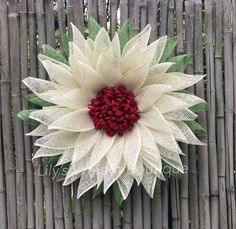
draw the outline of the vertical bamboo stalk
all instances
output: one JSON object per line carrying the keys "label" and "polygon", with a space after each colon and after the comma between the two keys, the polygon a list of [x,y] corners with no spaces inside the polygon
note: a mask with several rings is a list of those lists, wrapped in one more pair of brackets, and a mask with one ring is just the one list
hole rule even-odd
{"label": "vertical bamboo stalk", "polygon": [[72,36],[72,29],[70,23],[73,23],[74,25],[74,3],[73,5],[74,1],[72,0],[68,0],[67,3],[67,19],[68,33],[71,38]]}
{"label": "vertical bamboo stalk", "polygon": [[[234,1],[236,0],[232,1],[233,7],[233,60],[234,78],[234,89],[233,87],[234,95],[233,93],[234,99],[234,140],[233,138],[234,144],[234,152],[236,152],[236,98],[235,100],[236,96],[236,1]],[[236,217],[234,214],[232,222],[236,222]],[[233,169],[236,169],[236,161],[234,160],[235,162],[234,164],[235,168]]]}
{"label": "vertical bamboo stalk", "polygon": [[176,10],[176,33],[179,39],[177,46],[177,47],[176,51],[178,55],[183,54],[184,52],[183,38],[184,34],[183,29],[183,0],[175,0]]}
{"label": "vertical bamboo stalk", "polygon": [[[37,23],[38,41],[38,52],[40,53],[42,49],[42,45],[46,43],[46,35],[45,18],[44,5],[44,1],[42,0],[35,0],[35,4],[36,14]],[[40,78],[45,79],[46,77],[46,72],[44,68],[40,62],[38,68],[39,79]]]}
{"label": "vertical bamboo stalk", "polygon": [[155,190],[154,195],[152,202],[152,228],[159,229],[163,228],[162,227],[162,204],[161,191],[161,187],[160,189],[156,190],[158,189]]}
{"label": "vertical bamboo stalk", "polygon": [[174,0],[169,0],[168,11],[167,27],[167,33],[169,36],[173,36],[174,34]]}
{"label": "vertical bamboo stalk", "polygon": [[111,211],[111,193],[110,188],[106,193],[104,197],[104,213],[103,211],[104,217],[104,229],[111,229],[112,227]]}
{"label": "vertical bamboo stalk", "polygon": [[215,39],[215,62],[216,96],[216,121],[217,145],[218,165],[219,173],[218,171],[219,194],[219,224],[220,228],[224,229],[228,228],[227,216],[226,193],[226,188],[225,181],[226,177],[225,170],[226,170],[225,163],[225,144],[224,131],[225,127],[224,118],[224,101],[222,73],[222,20],[223,14],[222,1],[216,1],[216,5],[215,18],[216,19],[215,26],[215,37],[218,39]]}
{"label": "vertical bamboo stalk", "polygon": [[128,0],[120,0],[120,24],[123,25],[124,23],[128,18]]}
{"label": "vertical bamboo stalk", "polygon": [[[194,146],[188,146],[188,153],[189,159],[188,157],[189,165],[188,163],[189,169],[189,202],[191,207],[190,210],[190,222],[191,228],[195,228],[195,229],[199,228],[199,216],[198,195],[198,181],[197,162],[196,147]],[[194,28],[194,5],[193,1],[186,1],[185,4],[185,17],[186,25],[185,29],[186,33],[186,46],[185,44],[186,49],[186,53],[191,54],[193,54],[194,50],[193,50]],[[189,74],[193,74],[194,72],[193,60],[192,58],[188,65],[186,71]],[[190,90],[194,92],[194,88],[193,86]]]}
{"label": "vertical bamboo stalk", "polygon": [[133,228],[140,229],[144,228],[143,227],[142,207],[142,194],[141,185],[137,186],[136,184],[133,184],[132,192],[133,202],[132,210],[133,214],[132,219],[133,217]]}
{"label": "vertical bamboo stalk", "polygon": [[179,194],[179,185],[178,181],[173,178],[170,178],[170,198],[171,202],[172,218],[172,227],[173,229],[177,229],[180,228],[180,217]]}
{"label": "vertical bamboo stalk", "polygon": [[139,12],[140,0],[130,0],[129,3],[129,18],[131,19],[132,27],[133,31],[136,33],[140,32],[139,31]]}
{"label": "vertical bamboo stalk", "polygon": [[[104,0],[98,0],[98,12],[100,25],[105,28],[107,28],[107,22],[106,7],[106,1]],[[110,2],[110,6],[111,8],[113,4],[114,5],[116,6],[116,2],[111,0]]]}
{"label": "vertical bamboo stalk", "polygon": [[117,229],[121,228],[122,224],[121,226],[121,212],[120,208],[115,201],[116,200],[112,200],[112,204],[113,220],[113,227],[111,228]]}
{"label": "vertical bamboo stalk", "polygon": [[207,39],[206,48],[206,53],[207,75],[207,98],[209,105],[210,103],[210,108],[207,115],[208,120],[208,137],[209,159],[209,164],[210,198],[210,202],[211,224],[212,228],[219,228],[219,218],[218,211],[219,213],[218,198],[218,170],[216,150],[215,122],[215,78],[214,65],[213,34],[214,36],[213,29],[213,17],[212,13],[213,5],[212,0],[205,0],[205,31]]}
{"label": "vertical bamboo stalk", "polygon": [[84,214],[83,215],[84,228],[89,229],[90,229],[92,224],[91,209],[91,195],[90,191],[88,191],[84,194],[83,198],[83,202],[84,206],[83,211]]}
{"label": "vertical bamboo stalk", "polygon": [[98,1],[96,0],[88,0],[88,15],[92,17],[93,18],[98,21]]}
{"label": "vertical bamboo stalk", "polygon": [[147,24],[147,0],[140,0],[140,17],[141,31]]}
{"label": "vertical bamboo stalk", "polygon": [[[210,228],[210,220],[209,197],[209,183],[208,160],[208,151],[207,146],[197,146],[198,160],[198,183],[199,199],[198,197],[199,205],[199,214],[200,228],[206,228],[204,229]],[[203,57],[202,34],[202,4],[200,0],[195,2],[195,24],[194,29],[195,27],[194,34],[194,58],[195,74],[204,74],[203,69]],[[195,85],[196,94],[200,97],[204,99],[205,97],[204,85],[203,81],[202,81]],[[198,113],[198,122],[206,128],[206,116],[205,112]],[[198,138],[203,142],[207,142],[206,136],[203,136]]]}
{"label": "vertical bamboo stalk", "polygon": [[227,176],[226,183],[226,190],[228,190],[227,195],[228,219],[228,223],[229,228],[236,228],[235,215],[235,200],[234,177],[234,161],[233,138],[233,108],[234,110],[233,104],[234,100],[233,95],[233,83],[234,79],[233,78],[232,43],[232,39],[231,16],[231,1],[227,0],[224,0],[224,32],[224,57],[225,89],[225,126],[226,160],[226,169],[227,167],[226,176]]}
{"label": "vertical bamboo stalk", "polygon": [[54,47],[55,45],[55,36],[54,38],[55,31],[54,14],[54,6],[53,1],[49,0],[45,0],[45,14],[46,26],[46,38],[47,44],[49,44]]}
{"label": "vertical bamboo stalk", "polygon": [[63,198],[64,220],[65,228],[68,229],[72,229],[73,227],[72,217],[71,204],[72,201],[71,196],[71,187],[69,184],[68,186],[64,186],[63,194]]}
{"label": "vertical bamboo stalk", "polygon": [[73,0],[74,16],[74,22],[75,26],[79,29],[82,34],[84,33],[84,21],[83,4],[83,0]]}
{"label": "vertical bamboo stalk", "polygon": [[148,18],[148,22],[152,27],[152,29],[150,37],[150,42],[154,41],[157,37],[157,1],[155,0],[147,0],[147,4],[148,14],[147,13]]}
{"label": "vertical bamboo stalk", "polygon": [[64,220],[63,216],[64,216],[63,210],[63,206],[62,199],[63,201],[62,194],[62,186],[61,182],[59,182],[53,181],[53,197],[54,213],[54,217],[55,229],[59,229],[64,228]]}
{"label": "vertical bamboo stalk", "polygon": [[143,192],[142,198],[143,210],[142,208],[143,214],[143,228],[147,229],[151,229],[151,209],[152,211],[151,205],[151,201],[150,197],[147,193],[143,187],[142,190],[142,194]]}
{"label": "vertical bamboo stalk", "polygon": [[98,197],[94,199],[93,198],[92,204],[93,202],[92,214],[93,218],[92,219],[92,228],[95,229],[103,228],[103,208],[102,197]]}
{"label": "vertical bamboo stalk", "polygon": [[[32,177],[33,172],[32,161],[32,147],[31,140],[32,139],[27,136],[25,136],[25,149],[26,171],[26,177],[27,209],[27,227],[30,228],[34,228],[34,192],[33,175]],[[27,1],[28,11],[28,18],[29,48],[29,60],[30,76],[33,77],[37,77],[37,59],[36,54],[37,52],[36,35],[35,14],[34,1],[30,0]],[[28,129],[29,129],[28,125],[25,125],[27,129],[25,129],[25,132],[29,132]]]}
{"label": "vertical bamboo stalk", "polygon": [[169,205],[168,207],[169,203],[169,180],[166,180],[162,185],[162,191],[161,189],[162,199],[162,228],[165,229],[169,229]]}
{"label": "vertical bamboo stalk", "polygon": [[81,198],[79,199],[77,199],[78,180],[73,183],[73,195],[74,207],[74,211],[75,223],[74,225],[75,229],[79,229],[83,228],[83,215],[81,203]]}
{"label": "vertical bamboo stalk", "polygon": [[160,0],[160,30],[159,32],[160,36],[166,35],[167,33],[167,24],[168,12],[167,14],[168,6],[168,1],[170,0]]}
{"label": "vertical bamboo stalk", "polygon": [[131,229],[132,227],[132,208],[131,195],[132,195],[130,192],[130,194],[124,202],[123,205],[123,229]]}
{"label": "vertical bamboo stalk", "polygon": [[117,29],[117,0],[110,0],[110,34],[111,40],[115,34],[115,33]]}
{"label": "vertical bamboo stalk", "polygon": [[63,45],[64,41],[64,38],[63,33],[64,35],[66,31],[65,18],[65,5],[64,0],[58,0],[57,3],[58,22],[59,26],[60,38],[60,49],[62,53],[64,53],[64,49]]}

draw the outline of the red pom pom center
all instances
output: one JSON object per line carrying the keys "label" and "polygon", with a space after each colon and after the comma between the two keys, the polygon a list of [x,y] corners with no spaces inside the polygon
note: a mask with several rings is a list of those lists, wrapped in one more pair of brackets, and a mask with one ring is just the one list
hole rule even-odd
{"label": "red pom pom center", "polygon": [[96,96],[96,97],[91,100],[88,106],[90,115],[96,129],[105,131],[106,134],[111,137],[115,135],[123,136],[124,132],[133,130],[134,125],[140,117],[138,113],[139,110],[135,98],[133,91],[128,91],[125,87],[121,85],[122,86],[116,86],[108,88],[103,88]]}

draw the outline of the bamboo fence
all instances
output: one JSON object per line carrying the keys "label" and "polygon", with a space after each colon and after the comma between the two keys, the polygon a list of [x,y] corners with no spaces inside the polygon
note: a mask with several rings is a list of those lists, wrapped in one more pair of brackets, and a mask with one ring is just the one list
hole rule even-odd
{"label": "bamboo fence", "polygon": [[[60,0],[56,1],[48,0],[0,0],[0,75],[1,79],[0,90],[1,95],[0,136],[0,229],[44,229],[70,229],[74,228],[83,229],[108,229],[112,228],[137,229],[170,229],[236,229],[235,188],[236,152],[236,0],[87,0]],[[28,105],[24,97],[27,93],[27,89],[22,85],[21,80],[29,76],[41,78],[47,78],[45,70],[38,62],[37,55],[41,50],[41,45],[47,43],[55,47],[63,43],[63,37],[57,34],[68,33],[71,37],[71,28],[69,22],[73,22],[85,35],[89,15],[97,20],[101,26],[108,28],[112,38],[117,28],[130,18],[136,34],[148,23],[152,25],[151,42],[158,37],[166,34],[170,36],[178,35],[180,40],[175,50],[176,54],[190,53],[193,57],[187,68],[186,72],[192,74],[207,74],[207,79],[191,88],[197,95],[207,100],[210,107],[208,111],[200,113],[198,117],[199,122],[208,129],[208,135],[200,138],[207,146],[181,146],[186,155],[182,159],[187,171],[180,181],[172,178],[161,184],[161,188],[155,191],[153,200],[149,198],[143,188],[134,186],[128,198],[120,208],[114,200],[110,190],[106,195],[92,199],[92,192],[87,192],[81,199],[77,199],[71,194],[77,190],[78,183],[63,188],[61,183],[54,182],[53,177],[39,159],[32,162],[31,158],[36,149],[33,146],[33,139],[25,136],[30,127],[19,120],[16,116],[17,112],[23,109],[27,109]],[[62,44],[59,49],[64,53],[64,48]]]}

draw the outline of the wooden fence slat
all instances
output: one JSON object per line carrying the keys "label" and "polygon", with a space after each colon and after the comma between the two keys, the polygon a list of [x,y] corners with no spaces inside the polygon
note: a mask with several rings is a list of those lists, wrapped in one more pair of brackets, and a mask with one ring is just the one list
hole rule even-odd
{"label": "wooden fence slat", "polygon": [[[98,0],[98,12],[100,25],[105,28],[107,28],[107,18],[106,5],[106,1],[104,0]],[[114,6],[116,7],[116,2],[111,0],[110,1],[110,5],[111,9],[113,5]]]}
{"label": "wooden fence slat", "polygon": [[128,0],[120,0],[120,24],[123,25],[128,18]]}
{"label": "wooden fence slat", "polygon": [[157,1],[155,0],[147,0],[147,5],[148,11],[147,15],[148,19],[148,23],[152,26],[152,29],[150,37],[150,42],[154,41],[157,37],[157,9],[158,5],[157,7]]}
{"label": "wooden fence slat", "polygon": [[104,220],[104,229],[110,229],[114,227],[112,227],[112,223],[111,210],[112,210],[111,205],[112,205],[111,200],[111,193],[110,188],[106,193],[104,197],[104,203],[103,201],[104,209],[104,213],[103,211],[104,217],[103,216]]}
{"label": "wooden fence slat", "polygon": [[139,229],[143,228],[143,224],[142,209],[142,190],[140,185],[138,186],[137,187],[136,182],[134,182],[133,186],[131,190],[132,190],[132,195],[133,199],[132,206],[132,210],[133,216],[132,214],[133,224],[133,228],[135,228]]}
{"label": "wooden fence slat", "polygon": [[113,38],[117,29],[117,0],[110,0],[110,35],[111,39]]}
{"label": "wooden fence slat", "polygon": [[3,139],[4,155],[5,177],[6,182],[7,216],[7,222],[9,228],[17,228],[16,195],[16,178],[14,157],[13,146],[13,138],[12,140],[13,133],[11,119],[8,118],[11,117],[11,111],[10,76],[10,69],[9,56],[10,58],[9,47],[8,15],[7,4],[5,0],[0,1],[1,12],[0,16],[1,20],[1,51],[1,92],[2,114],[2,125]]}
{"label": "wooden fence slat", "polygon": [[227,175],[226,184],[227,196],[228,218],[228,225],[230,229],[236,227],[235,206],[235,198],[234,177],[234,160],[233,137],[233,112],[234,106],[233,108],[234,103],[233,92],[233,64],[232,57],[233,59],[232,50],[232,39],[231,16],[231,9],[232,5],[230,0],[223,0],[224,12],[224,22],[223,26],[224,36],[224,59],[225,89],[225,131],[226,153],[226,177]]}
{"label": "wooden fence slat", "polygon": [[123,229],[131,229],[132,227],[132,203],[131,196],[130,194],[124,202],[123,205],[123,214],[124,212],[123,219]]}
{"label": "wooden fence slat", "polygon": [[159,32],[160,36],[163,36],[167,34],[167,24],[168,12],[167,14],[168,8],[168,1],[170,0],[160,0],[160,30]]}
{"label": "wooden fence slat", "polygon": [[217,39],[215,39],[215,71],[216,93],[216,121],[217,145],[218,167],[218,172],[219,194],[219,227],[223,229],[229,228],[228,227],[227,209],[226,202],[226,182],[225,151],[225,140],[224,136],[225,132],[224,113],[224,97],[222,71],[222,27],[223,7],[222,0],[218,0],[220,1],[216,1],[215,12],[215,16],[216,20],[215,25],[215,35]]}

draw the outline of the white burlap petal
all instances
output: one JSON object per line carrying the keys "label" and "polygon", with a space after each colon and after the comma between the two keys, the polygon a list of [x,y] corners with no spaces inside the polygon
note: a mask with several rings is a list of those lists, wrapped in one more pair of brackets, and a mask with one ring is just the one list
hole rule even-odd
{"label": "white burlap petal", "polygon": [[44,136],[50,133],[50,131],[49,131],[47,126],[43,124],[41,124],[32,131],[26,134],[28,136]]}
{"label": "white burlap petal", "polygon": [[176,140],[182,142],[187,143],[187,140],[182,132],[174,122],[174,120],[172,121],[168,120],[168,122],[171,128],[171,132]]}
{"label": "white burlap petal", "polygon": [[95,171],[97,178],[97,187],[99,187],[102,183],[104,180],[106,168],[107,161],[105,157],[103,157],[94,167],[92,170],[92,172]]}
{"label": "white burlap petal", "polygon": [[127,169],[134,172],[135,170],[136,164],[140,153],[141,147],[141,137],[139,129],[137,125],[135,125],[132,131],[127,132],[125,135],[124,147],[123,152],[123,156],[127,165]]}
{"label": "white burlap petal", "polygon": [[98,131],[94,129],[94,130],[87,131],[85,132],[81,132],[76,140],[75,144],[75,148],[72,162],[74,163],[80,160],[85,156],[88,154],[95,144],[95,143],[100,141],[101,136],[101,132]]}
{"label": "white burlap petal", "polygon": [[109,151],[107,152],[106,157],[112,171],[115,172],[117,169],[121,161],[123,153],[124,141],[124,137],[122,136],[123,137],[118,137],[115,139],[113,144]]}
{"label": "white burlap petal", "polygon": [[73,37],[73,41],[79,48],[83,53],[85,53],[86,45],[86,41],[83,35],[73,24],[72,22],[71,24]]}
{"label": "white burlap petal", "polygon": [[165,48],[167,41],[167,36],[163,36],[157,40],[156,51],[155,49],[155,54],[152,60],[152,65],[158,64],[162,56],[165,49]]}
{"label": "white burlap petal", "polygon": [[108,151],[112,146],[116,137],[115,136],[111,137],[109,137],[106,133],[102,133],[101,137],[96,143],[92,151],[92,153],[90,159],[88,168],[91,169],[105,156]]}
{"label": "white burlap petal", "polygon": [[135,100],[137,101],[140,112],[148,108],[153,105],[153,103],[157,101],[164,93],[169,92],[171,87],[167,85],[155,84],[151,85],[150,85],[142,87],[137,93]]}
{"label": "white burlap petal", "polygon": [[59,64],[61,65],[57,64],[49,60],[46,60],[42,61],[42,63],[45,68],[46,69],[51,80],[53,82],[63,87],[63,89],[67,89],[78,88],[79,85],[78,85],[71,72],[69,67],[67,65]]}
{"label": "white burlap petal", "polygon": [[108,86],[114,86],[117,82],[122,76],[121,70],[120,67],[120,49],[119,38],[117,34],[116,34],[111,44],[99,57],[97,64],[96,69],[102,77]]}
{"label": "white burlap petal", "polygon": [[65,151],[64,152],[61,156],[56,165],[57,166],[63,165],[68,163],[72,161],[72,157],[74,153],[74,149],[72,148],[73,149],[69,149]]}
{"label": "white burlap petal", "polygon": [[84,157],[84,158],[79,161],[78,161],[75,163],[71,163],[71,164],[65,178],[63,185],[67,185],[73,182],[74,180],[74,178],[78,177],[82,174],[81,173],[87,170],[89,159],[89,157]]}
{"label": "white burlap petal", "polygon": [[154,55],[156,48],[157,41],[156,41],[152,43],[149,46],[143,50],[134,49],[128,53],[127,54],[122,60],[121,65],[122,69],[122,73],[124,74],[143,65],[143,64],[147,64],[149,65]]}
{"label": "white burlap petal", "polygon": [[135,178],[131,175],[130,174],[126,169],[122,174],[117,181],[119,187],[122,195],[123,199],[126,199],[129,193],[133,183],[134,179]]}
{"label": "white burlap petal", "polygon": [[35,111],[30,113],[29,117],[32,119],[37,121],[45,125],[49,125],[56,120],[65,115],[69,114],[72,110],[65,108],[55,106],[51,106],[49,107],[41,110]]}
{"label": "white burlap petal", "polygon": [[160,131],[169,132],[170,132],[170,127],[168,123],[163,117],[160,111],[159,112],[159,108],[157,108],[154,106],[153,105],[152,109],[146,112],[140,114],[141,118],[140,118],[139,122],[141,122],[150,128],[155,129]]}
{"label": "white burlap petal", "polygon": [[62,130],[74,132],[79,132],[86,131],[94,129],[94,126],[91,118],[90,117],[87,109],[80,110],[76,111],[75,111],[63,116],[55,121],[48,126],[49,130]]}
{"label": "white burlap petal", "polygon": [[199,145],[206,145],[203,143],[199,140],[188,126],[188,125],[181,121],[173,121],[176,126],[177,126],[184,136],[188,144]]}
{"label": "white burlap petal", "polygon": [[119,81],[120,86],[121,85],[123,85],[129,90],[133,90],[141,88],[146,78],[148,73],[149,65],[147,64],[145,64],[135,69],[133,69],[125,74]]}
{"label": "white burlap petal", "polygon": [[140,122],[137,124],[138,126],[141,137],[141,150],[147,152],[149,154],[154,156],[155,158],[158,154],[156,144],[151,132],[145,125]]}
{"label": "white burlap petal", "polygon": [[190,110],[186,108],[185,108],[183,109],[182,109],[170,112],[164,113],[163,116],[166,120],[174,120],[178,121],[183,120],[195,120],[197,117],[197,115],[193,112]]}
{"label": "white burlap petal", "polygon": [[154,83],[157,83],[169,85],[172,87],[172,91],[176,91],[184,89],[191,86],[201,80],[204,76],[205,75],[190,75],[178,72],[172,72],[170,73],[163,74],[157,75],[160,77],[156,77],[156,82]]}
{"label": "white burlap petal", "polygon": [[46,101],[51,102],[51,97],[58,95],[57,87],[56,87],[55,83],[41,79],[34,78],[32,77],[27,77],[29,78],[25,78],[22,82],[36,95],[41,99]]}
{"label": "white burlap petal", "polygon": [[87,95],[85,91],[82,89],[72,89],[72,90],[64,92],[61,92],[61,94],[53,97],[52,96],[51,100],[54,104],[59,105],[72,109],[85,109],[87,108],[89,103],[92,98],[91,96]]}
{"label": "white burlap petal", "polygon": [[33,159],[35,159],[41,157],[47,157],[59,155],[63,154],[67,152],[71,151],[71,149],[61,150],[52,149],[44,148],[39,148],[36,152],[34,156],[33,155]]}
{"label": "white burlap petal", "polygon": [[74,148],[76,138],[78,137],[78,133],[69,132],[63,131],[56,131],[36,140],[35,145],[43,148],[59,150]]}
{"label": "white burlap petal", "polygon": [[182,154],[182,150],[181,150],[172,133],[168,133],[150,129],[151,132],[153,137],[154,138],[156,143],[161,146],[171,151],[175,152],[179,154]]}
{"label": "white burlap petal", "polygon": [[148,76],[145,82],[145,84],[152,84],[152,81],[155,85],[156,78],[159,77],[156,75],[166,73],[168,70],[174,63],[170,62],[165,62],[163,63],[159,63],[154,65],[150,67]]}
{"label": "white burlap petal", "polygon": [[183,102],[187,104],[187,107],[190,107],[200,103],[204,103],[206,102],[202,99],[194,95],[183,93],[176,92],[172,92],[168,94],[170,95],[183,101]]}
{"label": "white burlap petal", "polygon": [[151,26],[149,25],[147,25],[141,32],[129,40],[124,47],[122,54],[123,58],[128,52],[133,50],[134,49],[141,51],[141,50],[145,49],[148,43],[150,35],[151,30]]}
{"label": "white burlap petal", "polygon": [[143,176],[144,170],[143,161],[141,157],[139,157],[137,162],[136,165],[135,172],[131,172],[131,173],[139,186],[140,182],[141,183]]}
{"label": "white burlap petal", "polygon": [[161,98],[159,100],[155,102],[155,106],[158,108],[161,113],[165,113],[186,108],[188,107],[187,103],[173,96],[165,94],[166,95],[161,96]]}
{"label": "white burlap petal", "polygon": [[[167,163],[171,165],[172,167],[176,169],[182,173],[183,173],[184,170],[182,162],[180,158],[180,155],[177,153],[170,151],[169,151],[166,149],[162,147],[159,147],[160,152],[162,160],[163,160]],[[164,168],[163,168],[164,172],[169,172],[164,170],[166,169]],[[168,168],[169,170],[169,167]]]}
{"label": "white burlap petal", "polygon": [[86,172],[83,172],[80,180],[77,192],[77,198],[80,198],[83,194],[96,185],[97,185],[97,179],[96,174],[91,175],[89,171],[84,171]]}
{"label": "white burlap petal", "polygon": [[[89,60],[85,54],[85,52],[84,52],[80,49],[78,45],[75,44],[75,42],[69,42],[69,64],[72,69],[72,72],[76,73],[76,69],[74,68],[76,65],[76,61],[80,61],[85,63],[88,64],[89,64],[90,61]],[[75,74],[74,75],[75,77]]]}
{"label": "white burlap petal", "polygon": [[93,68],[88,65],[81,62],[80,61],[82,72],[82,85],[83,89],[94,96],[103,88],[107,86],[105,82]]}
{"label": "white burlap petal", "polygon": [[157,179],[155,175],[156,174],[151,173],[151,171],[146,168],[145,167],[142,180],[142,184],[144,188],[151,198],[153,198],[154,190],[155,192],[156,179]]}
{"label": "white burlap petal", "polygon": [[100,53],[104,51],[110,44],[111,42],[108,34],[106,30],[104,29],[106,28],[101,28],[98,33],[95,39],[94,47],[94,51]]}
{"label": "white burlap petal", "polygon": [[103,188],[104,195],[105,193],[109,188],[120,176],[124,171],[126,166],[126,165],[124,161],[125,160],[122,160],[115,171],[113,171],[109,163],[107,163],[104,177],[104,183],[103,185],[104,189]]}

